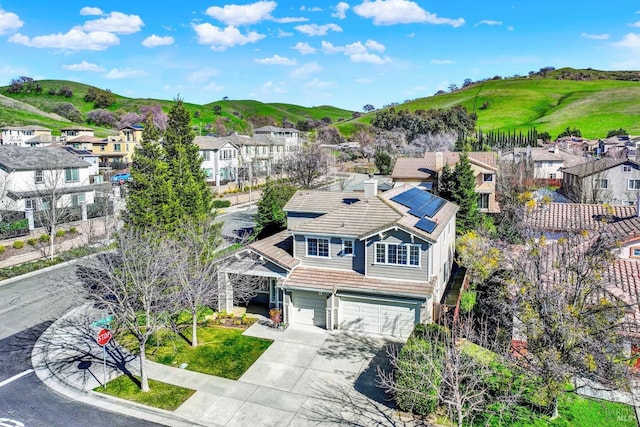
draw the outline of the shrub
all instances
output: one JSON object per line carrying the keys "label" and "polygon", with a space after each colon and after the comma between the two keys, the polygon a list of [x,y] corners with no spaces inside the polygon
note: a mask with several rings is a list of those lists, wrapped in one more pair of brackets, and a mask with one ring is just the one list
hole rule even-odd
{"label": "shrub", "polygon": [[29,246],[35,246],[38,240],[35,238],[30,238],[26,241]]}
{"label": "shrub", "polygon": [[64,237],[66,233],[65,230],[59,229],[61,230],[57,230],[55,234],[56,237]]}
{"label": "shrub", "polygon": [[224,208],[229,207],[231,206],[231,202],[228,200],[213,200],[213,207],[216,209]]}
{"label": "shrub", "polygon": [[17,240],[13,242],[13,248],[16,249],[21,249],[25,246],[25,242],[21,240]]}
{"label": "shrub", "polygon": [[50,241],[50,236],[47,234],[43,234],[38,237],[38,241],[42,243],[45,243]]}
{"label": "shrub", "polygon": [[464,313],[470,313],[473,309],[476,304],[477,296],[476,291],[472,290],[464,290],[461,296],[460,301],[460,310]]}
{"label": "shrub", "polygon": [[68,232],[71,234],[75,234],[77,233],[77,229],[76,227],[73,227],[69,228]]}
{"label": "shrub", "polygon": [[4,245],[0,245],[0,255],[4,254],[6,251],[6,247]]}

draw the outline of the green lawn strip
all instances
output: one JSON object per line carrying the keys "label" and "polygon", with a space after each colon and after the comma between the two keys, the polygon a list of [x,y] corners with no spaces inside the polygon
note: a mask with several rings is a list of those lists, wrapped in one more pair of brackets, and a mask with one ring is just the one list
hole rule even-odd
{"label": "green lawn strip", "polygon": [[185,388],[152,380],[149,380],[150,392],[142,392],[140,389],[140,381],[139,377],[131,377],[127,375],[120,375],[120,376],[108,382],[106,389],[102,386],[96,387],[93,391],[113,396],[149,406],[171,411],[175,410],[194,394],[195,390]]}
{"label": "green lawn strip", "polygon": [[[563,394],[559,402],[559,417],[548,424],[552,426],[566,426],[579,427],[602,426],[612,427],[635,426],[637,425],[634,409],[632,406],[624,404],[583,397],[572,393]],[[536,425],[548,425],[544,422]]]}
{"label": "green lawn strip", "polygon": [[[179,335],[166,331],[154,335],[147,344],[146,351],[148,359],[160,363],[177,367],[185,363],[188,370],[235,380],[241,377],[246,370],[250,367],[271,344],[271,340],[256,338],[242,335],[244,329],[213,326],[199,326],[198,331],[198,346],[194,348],[190,346],[191,329],[187,328]],[[136,354],[136,344],[132,337],[126,335],[118,338],[118,342]]]}

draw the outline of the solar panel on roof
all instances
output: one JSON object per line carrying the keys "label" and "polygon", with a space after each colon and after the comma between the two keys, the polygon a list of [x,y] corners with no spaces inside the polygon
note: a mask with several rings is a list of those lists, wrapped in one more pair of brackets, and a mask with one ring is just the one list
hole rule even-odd
{"label": "solar panel on roof", "polygon": [[392,201],[396,202],[405,206],[410,207],[410,202],[415,198],[420,196],[423,191],[417,188],[413,187],[412,188],[391,198]]}
{"label": "solar panel on roof", "polygon": [[409,209],[409,214],[413,215],[420,218],[425,217],[423,216],[433,217],[440,209],[446,202],[445,200],[436,196],[432,196],[430,200],[424,204],[410,210]]}
{"label": "solar panel on roof", "polygon": [[430,233],[434,231],[437,226],[437,223],[427,218],[422,218],[416,223],[415,227],[428,233]]}

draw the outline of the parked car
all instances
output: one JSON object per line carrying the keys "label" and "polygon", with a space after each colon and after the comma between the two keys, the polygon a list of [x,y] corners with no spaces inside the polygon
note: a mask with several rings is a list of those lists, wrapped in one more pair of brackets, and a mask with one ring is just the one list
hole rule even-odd
{"label": "parked car", "polygon": [[121,184],[131,179],[130,173],[118,173],[114,175],[110,178],[110,179],[112,183],[117,183]]}

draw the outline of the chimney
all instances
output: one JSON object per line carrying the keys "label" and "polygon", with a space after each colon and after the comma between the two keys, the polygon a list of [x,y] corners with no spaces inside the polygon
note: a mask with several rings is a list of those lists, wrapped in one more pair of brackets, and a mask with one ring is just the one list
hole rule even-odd
{"label": "chimney", "polygon": [[444,159],[443,152],[436,152],[435,155],[435,167],[436,171],[440,171],[444,166]]}
{"label": "chimney", "polygon": [[378,192],[378,183],[376,179],[371,177],[368,180],[364,181],[364,195],[366,199],[374,197],[376,197]]}

